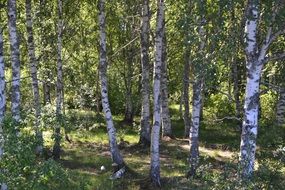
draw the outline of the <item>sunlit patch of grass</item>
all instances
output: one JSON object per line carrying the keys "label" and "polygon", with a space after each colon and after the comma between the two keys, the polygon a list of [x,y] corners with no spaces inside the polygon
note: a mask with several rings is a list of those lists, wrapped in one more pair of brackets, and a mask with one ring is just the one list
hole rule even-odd
{"label": "sunlit patch of grass", "polygon": [[72,140],[82,142],[89,142],[98,143],[107,144],[108,142],[108,137],[105,128],[98,128],[98,129],[90,131],[84,130],[71,131],[70,136]]}
{"label": "sunlit patch of grass", "polygon": [[[109,150],[107,131],[104,120],[97,120],[95,112],[83,111],[79,111],[79,117],[76,116],[76,126],[68,133],[73,143],[69,143],[62,139],[63,146],[62,164],[69,172],[74,183],[81,187],[80,189],[94,190],[101,189],[114,189],[118,190],[123,189],[145,189],[146,178],[149,176],[150,162],[150,153],[149,148],[144,149],[140,147],[135,146],[139,139],[139,122],[140,118],[136,117],[132,127],[120,122],[124,119],[123,115],[114,116],[114,120],[117,133],[117,138],[119,145],[122,140],[126,143],[120,150],[128,167],[133,171],[137,172],[137,175],[130,174],[121,179],[113,181],[109,179],[113,170],[111,166],[112,162]],[[160,147],[161,165],[162,189],[211,189],[211,185],[204,181],[204,178],[188,179],[185,176],[189,168],[189,164],[187,160],[189,153],[189,143],[187,139],[183,139],[184,129],[184,125],[183,121],[179,116],[179,105],[171,105],[173,131],[177,139],[168,141],[162,141]],[[221,175],[222,169],[225,164],[234,163],[233,158],[237,151],[240,139],[239,133],[233,127],[229,127],[225,124],[211,126],[203,124],[200,131],[201,136],[200,141],[201,165],[208,164],[214,165],[206,172],[206,175],[217,176]],[[45,132],[43,136],[47,139],[46,144],[52,145],[54,140],[50,140],[53,132]],[[101,171],[100,166],[104,166],[107,170]],[[285,176],[285,167],[282,171]],[[237,170],[233,169],[234,173]]]}

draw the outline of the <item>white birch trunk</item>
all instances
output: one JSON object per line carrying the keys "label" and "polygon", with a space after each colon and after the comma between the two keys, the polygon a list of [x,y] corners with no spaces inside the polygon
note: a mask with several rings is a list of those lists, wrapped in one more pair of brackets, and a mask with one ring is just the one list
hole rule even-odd
{"label": "white birch trunk", "polygon": [[[2,124],[5,113],[6,100],[5,89],[5,67],[4,62],[3,45],[3,41],[2,28],[0,28],[0,162],[4,151],[4,141],[3,126]],[[0,182],[1,188],[1,190],[6,190],[7,188],[6,183],[5,185],[2,181],[2,185]]]}
{"label": "white birch trunk", "polygon": [[161,73],[161,107],[162,127],[162,137],[167,136],[172,138],[173,137],[169,110],[168,99],[167,79],[167,48],[165,30],[165,21],[163,21],[163,30],[164,35],[163,37],[162,54]]}
{"label": "white birch trunk", "polygon": [[199,160],[199,133],[200,121],[202,105],[202,94],[203,80],[198,80],[200,81],[196,81],[193,85],[193,91],[192,110],[192,115],[191,126],[189,135],[190,153],[189,161],[190,165],[190,170],[188,173],[188,177],[193,176],[196,174],[196,170],[198,166]]}
{"label": "white birch trunk", "polygon": [[240,159],[241,175],[243,179],[248,179],[252,177],[254,169],[254,165],[256,148],[256,143],[258,127],[259,97],[259,90],[260,80],[264,63],[273,60],[281,59],[285,55],[272,55],[271,57],[265,59],[270,44],[285,32],[284,28],[278,31],[273,34],[273,28],[272,26],[274,22],[279,8],[283,4],[274,4],[275,8],[272,13],[271,22],[268,27],[266,36],[259,50],[258,45],[257,37],[258,31],[258,22],[260,13],[259,8],[260,0],[249,0],[248,2],[246,15],[245,36],[246,46],[245,50],[246,56],[247,78],[245,99],[244,108],[244,118],[243,122],[240,149]]}
{"label": "white birch trunk", "polygon": [[157,0],[158,11],[157,12],[156,34],[155,41],[155,56],[154,75],[153,96],[154,96],[153,125],[151,135],[151,145],[150,149],[151,155],[151,162],[150,177],[153,183],[158,186],[161,186],[160,179],[160,171],[159,148],[159,141],[160,133],[161,119],[160,108],[161,110],[160,101],[160,95],[161,97],[160,91],[161,73],[162,55],[163,41],[164,29],[163,31],[164,9],[165,9],[164,0]]}
{"label": "white birch trunk", "polygon": [[8,0],[8,23],[9,33],[10,45],[11,53],[12,73],[12,85],[11,106],[11,110],[13,119],[17,122],[21,121],[20,120],[20,59],[19,42],[17,34],[16,19],[16,0]]}
{"label": "white birch trunk", "polygon": [[32,78],[32,87],[33,91],[34,107],[36,119],[35,124],[36,139],[37,137],[38,144],[36,148],[36,151],[39,155],[42,151],[43,145],[43,140],[42,133],[39,128],[40,117],[41,113],[40,102],[40,98],[38,80],[37,72],[38,74],[37,67],[37,62],[35,52],[35,46],[33,34],[32,8],[31,1],[31,0],[26,0],[26,25],[28,37],[28,53],[30,64],[30,71]]}
{"label": "white birch trunk", "polygon": [[143,2],[142,15],[141,36],[141,55],[142,77],[142,83],[141,81],[142,89],[142,98],[141,123],[140,140],[140,144],[147,146],[151,145],[150,144],[150,88],[149,71],[150,73],[149,66],[149,41],[150,25],[149,0],[144,0]]}
{"label": "white birch trunk", "polygon": [[100,34],[100,58],[99,69],[99,73],[101,84],[101,89],[102,103],[103,109],[105,116],[106,121],[109,140],[110,149],[112,158],[112,161],[118,165],[119,170],[125,166],[124,162],[122,157],[119,151],[116,139],[116,132],[113,121],[109,103],[108,94],[107,70],[106,46],[106,42],[105,21],[105,0],[99,0],[98,5],[99,10],[99,14],[98,18],[99,20]]}
{"label": "white birch trunk", "polygon": [[[199,161],[199,134],[200,122],[202,110],[202,97],[203,79],[204,73],[203,75],[203,70],[198,70],[194,65],[193,73],[195,77],[196,75],[193,85],[192,109],[191,128],[190,127],[189,141],[190,148],[189,161],[190,169],[188,173],[188,177],[195,176]],[[198,55],[200,59],[200,63],[198,64],[202,64],[204,66],[205,66],[204,59],[204,51],[206,40],[205,35],[205,31],[204,26],[205,22],[204,13],[202,13],[202,16],[200,22],[199,30],[199,34],[200,42]],[[200,6],[204,6],[205,1],[201,0],[202,5]],[[204,9],[204,7],[201,8]]]}
{"label": "white birch trunk", "polygon": [[53,153],[54,159],[60,159],[60,155],[61,147],[60,143],[61,139],[60,125],[59,123],[61,119],[62,115],[62,111],[63,101],[62,103],[63,97],[63,83],[62,64],[62,32],[63,28],[62,11],[62,0],[58,0],[58,22],[57,51],[57,74],[56,93],[56,114],[58,122],[55,127],[54,135],[55,141],[54,139]]}
{"label": "white birch trunk", "polygon": [[257,52],[258,52],[257,39],[257,29],[259,12],[258,7],[259,1],[253,0],[249,0],[248,5],[247,19],[245,29],[246,41],[247,45],[245,50],[246,54],[247,78],[245,99],[244,108],[244,118],[243,122],[241,139],[240,150],[240,154],[241,174],[243,178],[248,178],[252,176],[254,168],[255,155],[256,147],[256,143],[258,123],[259,97],[259,85],[261,73],[262,66],[262,62],[259,62]]}

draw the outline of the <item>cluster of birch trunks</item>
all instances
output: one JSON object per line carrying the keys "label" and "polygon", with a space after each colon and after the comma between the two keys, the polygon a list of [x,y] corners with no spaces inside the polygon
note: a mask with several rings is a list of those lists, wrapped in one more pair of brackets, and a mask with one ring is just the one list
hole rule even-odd
{"label": "cluster of birch trunks", "polygon": [[[165,14],[165,0],[157,0],[155,39],[153,77],[153,97],[150,97],[150,51],[150,15],[149,0],[141,0],[141,28],[140,32],[141,56],[141,106],[141,127],[139,143],[150,148],[151,157],[150,172],[150,177],[153,183],[160,186],[160,169],[159,152],[160,130],[162,125],[162,136],[172,137],[172,132],[168,104],[167,73],[166,27]],[[260,28],[259,22],[261,11],[259,0],[248,0],[245,8],[244,27],[244,36],[245,44],[244,51],[246,62],[247,76],[240,148],[241,177],[248,179],[253,175],[255,158],[259,108],[260,84],[262,69],[267,62],[281,59],[285,57],[284,52],[280,54],[270,54],[270,45],[276,41],[278,37],[285,33],[285,28],[274,28],[273,24],[284,5],[283,1],[277,1],[272,9],[270,24],[266,27],[266,36],[258,36]],[[189,167],[188,176],[194,176],[198,166],[199,156],[199,132],[202,104],[202,95],[205,84],[205,71],[199,67],[192,66],[193,82],[189,80],[191,62],[189,57],[191,51],[195,52],[200,59],[200,65],[208,65],[203,58],[207,50],[207,33],[205,28],[208,24],[204,10],[205,10],[206,0],[197,0],[201,14],[197,16],[198,20],[199,48],[191,50],[191,42],[186,49],[185,56],[189,58],[185,61],[183,79],[183,98],[184,110],[183,117],[185,125],[185,136],[189,138],[190,151],[189,156]],[[107,62],[107,52],[105,0],[98,0],[99,47],[99,74],[101,86],[101,98],[107,126],[112,161],[116,164],[118,170],[114,172],[114,178],[119,178],[126,170],[126,165],[117,145],[116,134],[108,97]],[[20,53],[16,22],[17,16],[16,0],[8,0],[7,3],[9,39],[11,52],[10,60],[12,65],[11,100],[11,112],[14,120],[20,123]],[[32,79],[33,102],[36,118],[35,131],[38,140],[37,153],[41,152],[43,148],[43,137],[38,125],[41,112],[37,65],[38,60],[35,53],[35,44],[33,34],[33,25],[31,0],[25,0],[26,16],[27,44],[31,79]],[[57,71],[56,94],[56,114],[59,120],[62,116],[63,102],[62,44],[63,26],[63,0],[57,0]],[[0,24],[0,119],[1,124],[5,114],[6,101],[5,92],[5,70],[3,50],[3,37],[2,33],[3,23]],[[60,144],[61,134],[60,125],[56,125],[54,132],[55,140],[53,148],[54,159],[60,159]],[[0,159],[4,151],[3,146],[4,141],[2,124],[0,126]],[[280,124],[284,123],[284,102],[280,102],[282,108],[278,112]],[[191,85],[192,91],[192,110],[190,115],[189,106],[189,89]],[[132,120],[132,113],[126,112],[126,120]],[[3,182],[1,189],[8,189]],[[153,98],[153,106],[149,105]],[[281,98],[285,99],[284,91]],[[152,106],[154,112],[149,111]],[[152,124],[151,121],[151,115],[153,115]],[[188,12],[191,14],[191,7]],[[262,39],[262,43],[258,42]]]}

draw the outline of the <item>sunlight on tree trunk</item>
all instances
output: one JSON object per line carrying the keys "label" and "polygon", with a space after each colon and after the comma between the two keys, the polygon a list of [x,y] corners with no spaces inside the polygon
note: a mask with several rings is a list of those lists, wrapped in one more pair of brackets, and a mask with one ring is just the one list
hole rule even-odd
{"label": "sunlight on tree trunk", "polygon": [[[98,5],[99,10],[99,14],[98,18],[99,20],[100,34],[100,52],[99,73],[101,84],[101,89],[102,103],[103,109],[105,116],[106,121],[109,140],[110,149],[113,162],[118,165],[118,173],[121,169],[125,168],[125,165],[122,157],[119,151],[116,139],[116,130],[114,126],[112,115],[110,108],[108,96],[108,92],[107,71],[106,45],[105,18],[105,0],[99,0]],[[119,177],[124,174],[122,172]]]}
{"label": "sunlight on tree trunk", "polygon": [[160,104],[161,102],[160,97],[161,99],[161,93],[160,95],[161,87],[161,73],[163,40],[164,32],[163,26],[164,15],[165,17],[164,8],[165,10],[164,0],[157,0],[158,11],[157,12],[156,32],[155,43],[155,56],[154,75],[153,94],[154,98],[153,107],[154,105],[153,116],[153,125],[151,135],[151,146],[150,150],[151,154],[151,163],[150,176],[152,183],[156,185],[157,186],[161,186],[160,177],[160,170],[159,149],[159,142],[160,132],[161,120],[161,116],[160,112],[161,108]]}

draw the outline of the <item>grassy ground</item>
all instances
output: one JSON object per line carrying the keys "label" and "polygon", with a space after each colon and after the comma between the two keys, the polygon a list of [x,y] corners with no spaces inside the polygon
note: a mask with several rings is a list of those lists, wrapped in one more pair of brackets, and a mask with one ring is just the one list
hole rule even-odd
{"label": "grassy ground", "polygon": [[[110,180],[109,177],[112,173],[111,161],[108,144],[107,133],[103,119],[90,112],[70,112],[70,123],[74,125],[69,129],[69,135],[72,141],[71,143],[64,141],[63,146],[63,153],[61,161],[62,165],[67,169],[74,183],[79,184],[80,182],[81,189],[95,190],[128,189],[155,189],[150,184],[148,178],[150,158],[149,150],[136,145],[139,138],[139,123],[137,122],[132,126],[126,126],[121,123],[122,117],[116,116],[115,121],[121,152],[127,164],[130,169],[124,178],[117,180]],[[188,164],[187,159],[189,151],[189,147],[187,139],[182,139],[184,128],[183,122],[174,112],[172,119],[172,124],[176,139],[162,139],[160,149],[162,185],[162,189],[214,189],[215,183],[223,181],[223,177],[226,179],[236,174],[237,164],[237,155],[239,147],[240,136],[236,128],[222,123],[214,125],[215,126],[203,124],[200,133],[200,140],[201,166],[198,173],[198,177],[194,179],[187,179],[185,175],[188,169]],[[273,151],[276,146],[270,142],[273,136],[268,136],[265,129],[259,133],[263,140],[259,140],[258,154],[257,155],[258,161],[266,157],[271,158],[273,154]],[[279,137],[285,130],[281,130],[275,134]],[[101,166],[105,166],[106,170],[101,170]],[[256,173],[264,171],[259,171],[259,166]],[[275,172],[272,170],[264,172]],[[225,167],[227,169],[225,174]]]}

